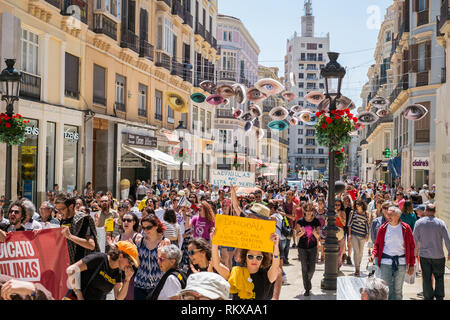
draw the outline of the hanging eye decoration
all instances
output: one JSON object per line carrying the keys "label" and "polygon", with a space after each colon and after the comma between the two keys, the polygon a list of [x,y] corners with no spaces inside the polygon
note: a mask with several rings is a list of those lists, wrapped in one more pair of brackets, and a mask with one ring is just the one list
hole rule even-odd
{"label": "hanging eye decoration", "polygon": [[311,114],[310,119],[310,121],[305,121],[304,123],[307,125],[312,126],[318,123],[318,118],[313,114]]}
{"label": "hanging eye decoration", "polygon": [[294,126],[298,125],[298,119],[294,117],[292,117],[289,121],[289,125]]}
{"label": "hanging eye decoration", "polygon": [[269,115],[273,120],[277,120],[280,121],[286,119],[288,115],[288,111],[283,107],[281,106],[273,108],[269,113]]}
{"label": "hanging eye decoration", "polygon": [[322,92],[316,91],[312,91],[305,96],[306,101],[312,104],[316,105],[320,104],[320,102],[326,98],[324,94]]}
{"label": "hanging eye decoration", "polygon": [[233,109],[233,117],[237,119],[241,118],[243,114],[243,111],[240,109]]}
{"label": "hanging eye decoration", "polygon": [[217,106],[223,104],[224,100],[224,98],[219,95],[215,94],[214,94],[207,97],[206,102],[212,105]]}
{"label": "hanging eye decoration", "polygon": [[299,114],[300,112],[304,110],[305,109],[301,106],[299,105],[295,105],[291,107],[290,110],[292,112],[295,114]]}
{"label": "hanging eye decoration", "polygon": [[339,97],[341,98],[336,99],[336,109],[339,110],[343,110],[347,108],[352,102],[353,101],[349,98],[344,96]]}
{"label": "hanging eye decoration", "polygon": [[175,111],[178,112],[183,113],[187,113],[189,110],[189,106],[186,102],[181,96],[176,93],[171,92],[167,92],[165,93],[168,105]]}
{"label": "hanging eye decoration", "polygon": [[253,115],[249,112],[247,112],[245,113],[241,116],[241,119],[244,121],[252,121],[254,119]]}
{"label": "hanging eye decoration", "polygon": [[276,120],[269,123],[268,126],[271,130],[278,131],[283,131],[288,128],[289,124],[284,121]]}
{"label": "hanging eye decoration", "polygon": [[222,104],[220,105],[224,107],[229,105],[230,103],[230,99],[226,98],[224,98],[224,100]]}
{"label": "hanging eye decoration", "polygon": [[237,83],[231,86],[235,93],[235,99],[236,103],[240,104],[244,104],[246,101],[246,89],[244,85]]}
{"label": "hanging eye decoration", "polygon": [[264,93],[268,96],[275,95],[280,93],[284,90],[285,90],[284,86],[279,82],[277,80],[269,78],[265,78],[260,80],[255,83],[255,88]]}
{"label": "hanging eye decoration", "polygon": [[380,109],[376,111],[376,115],[381,118],[382,118],[388,115],[389,113],[390,112],[386,109]]}
{"label": "hanging eye decoration", "polygon": [[200,83],[200,87],[204,90],[209,92],[214,90],[216,88],[216,84],[211,81],[207,80],[204,81]]}
{"label": "hanging eye decoration", "polygon": [[248,90],[246,96],[248,101],[256,103],[260,103],[267,98],[267,95],[264,93],[255,88],[252,88]]}
{"label": "hanging eye decoration", "polygon": [[256,128],[255,133],[257,140],[261,140],[264,136],[264,130],[260,128]]}
{"label": "hanging eye decoration", "polygon": [[312,112],[311,112],[307,110],[301,112],[299,117],[302,122],[307,123],[311,121],[313,115]]}
{"label": "hanging eye decoration", "polygon": [[328,112],[329,111],[330,99],[326,99],[328,98],[324,99],[317,105],[317,108],[319,112],[325,111],[326,112]]}
{"label": "hanging eye decoration", "polygon": [[427,115],[428,111],[423,105],[417,104],[413,104],[408,106],[407,106],[403,112],[402,111],[402,116],[408,120],[415,121],[421,120],[423,118]]}
{"label": "hanging eye decoration", "polygon": [[296,97],[296,95],[292,92],[288,91],[284,91],[286,92],[282,93],[282,96],[285,101],[289,102],[295,99]]}
{"label": "hanging eye decoration", "polygon": [[385,109],[389,104],[389,100],[388,100],[385,98],[378,96],[377,96],[370,100],[369,104],[373,106],[378,109]]}
{"label": "hanging eye decoration", "polygon": [[260,127],[260,123],[258,118],[254,118],[252,122],[253,122],[253,126],[258,127]]}
{"label": "hanging eye decoration", "polygon": [[221,85],[216,89],[216,93],[226,99],[227,98],[231,98],[235,96],[235,93],[231,85]]}
{"label": "hanging eye decoration", "polygon": [[197,103],[201,103],[205,102],[206,98],[206,96],[204,94],[200,93],[193,93],[190,97],[193,102]]}
{"label": "hanging eye decoration", "polygon": [[367,112],[360,113],[357,117],[359,122],[365,125],[370,125],[374,123],[378,120],[378,116],[374,113],[369,111],[370,112],[365,111]]}

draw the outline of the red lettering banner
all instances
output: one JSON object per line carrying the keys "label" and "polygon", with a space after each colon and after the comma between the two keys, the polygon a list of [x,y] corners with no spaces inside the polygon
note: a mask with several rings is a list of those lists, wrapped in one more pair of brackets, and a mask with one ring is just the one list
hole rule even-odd
{"label": "red lettering banner", "polygon": [[41,283],[46,289],[50,291],[55,299],[61,300],[67,291],[67,279],[66,268],[70,265],[66,240],[59,228],[41,230],[36,237],[32,231],[15,232],[11,232],[7,234],[6,242],[0,243],[0,274],[8,275],[17,279]]}

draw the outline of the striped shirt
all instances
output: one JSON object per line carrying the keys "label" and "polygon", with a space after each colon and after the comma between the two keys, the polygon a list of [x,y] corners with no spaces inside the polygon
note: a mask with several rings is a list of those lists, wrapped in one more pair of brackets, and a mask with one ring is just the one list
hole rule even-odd
{"label": "striped shirt", "polygon": [[180,228],[178,224],[179,223],[172,224],[165,221],[163,221],[163,224],[166,228],[166,230],[164,230],[164,237],[171,239],[177,238],[179,233],[180,233]]}
{"label": "striped shirt", "polygon": [[353,235],[366,238],[365,237],[369,234],[369,229],[368,218],[366,214],[361,214],[356,211],[352,211],[349,218],[348,227],[351,228],[351,235]]}

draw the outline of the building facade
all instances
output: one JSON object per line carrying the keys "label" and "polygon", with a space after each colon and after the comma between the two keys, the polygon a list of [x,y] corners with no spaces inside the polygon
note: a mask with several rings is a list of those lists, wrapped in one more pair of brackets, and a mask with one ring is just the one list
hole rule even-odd
{"label": "building facade", "polygon": [[[295,32],[293,37],[287,41],[287,53],[285,57],[285,72],[286,86],[291,91],[297,95],[297,99],[289,103],[288,106],[292,106],[297,104],[313,111],[316,106],[309,103],[303,98],[311,91],[325,91],[324,81],[321,77],[320,72],[321,68],[325,66],[328,58],[327,54],[330,48],[330,41],[329,34],[325,37],[314,37],[314,17],[312,13],[312,6],[311,1],[305,0],[305,14],[302,18],[302,31],[300,36]],[[310,170],[317,170],[323,174],[325,173],[328,162],[328,149],[317,144],[315,137],[315,128],[300,122],[297,126],[289,127],[289,157],[291,173],[302,168]],[[290,87],[288,82],[290,72],[295,75],[297,83],[297,87]]]}
{"label": "building facade", "polygon": [[[217,18],[217,37],[220,59],[218,64],[217,85],[240,83],[250,89],[258,79],[258,57],[260,50],[257,44],[248,31],[242,21],[234,17],[219,14]],[[257,163],[253,160],[257,158],[258,143],[255,134],[256,126],[246,132],[244,129],[245,122],[239,119],[233,117],[232,108],[241,108],[244,112],[248,110],[249,103],[242,105],[238,105],[233,97],[227,106],[218,106],[216,110],[215,125],[218,139],[214,142],[214,147],[216,158],[216,169],[230,170],[233,168],[243,171],[256,171]],[[235,157],[237,159],[238,167],[233,167]]]}
{"label": "building facade", "polygon": [[[183,146],[189,155],[183,165],[184,177],[193,180],[208,176],[207,172],[214,161],[212,150],[205,150],[204,162],[194,156],[203,149],[203,139],[209,139],[214,126],[214,111],[208,104],[201,107],[193,105],[189,95],[202,90],[197,85],[204,80],[214,80],[217,61],[217,43],[215,35],[217,10],[217,1],[174,0],[170,1],[123,0],[119,1],[100,0],[86,1],[39,0],[35,1],[0,1],[0,12],[2,19],[2,41],[0,48],[3,69],[5,58],[16,58],[16,66],[23,74],[21,97],[15,111],[31,121],[27,139],[23,145],[13,149],[13,200],[20,193],[38,203],[44,199],[46,191],[53,189],[53,184],[59,184],[61,191],[82,191],[86,182],[92,182],[96,190],[110,190],[119,198],[120,180],[150,180],[178,178],[179,164],[172,156],[180,146],[175,129],[182,120],[188,131]],[[183,113],[170,108],[168,92],[181,98]],[[201,136],[195,137],[195,129],[200,122],[206,124]],[[4,193],[5,172],[0,172],[0,194]],[[5,146],[1,144],[0,155],[4,155]]]}

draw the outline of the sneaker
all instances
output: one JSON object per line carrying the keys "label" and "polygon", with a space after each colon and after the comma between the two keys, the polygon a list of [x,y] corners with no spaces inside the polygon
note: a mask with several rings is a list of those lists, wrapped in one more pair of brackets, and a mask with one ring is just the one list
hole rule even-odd
{"label": "sneaker", "polygon": [[292,248],[296,248],[296,244],[294,243],[292,246]]}
{"label": "sneaker", "polygon": [[306,290],[304,293],[304,296],[310,296],[310,290]]}
{"label": "sneaker", "polygon": [[342,256],[342,261],[346,261],[346,260],[348,256],[344,253]]}

